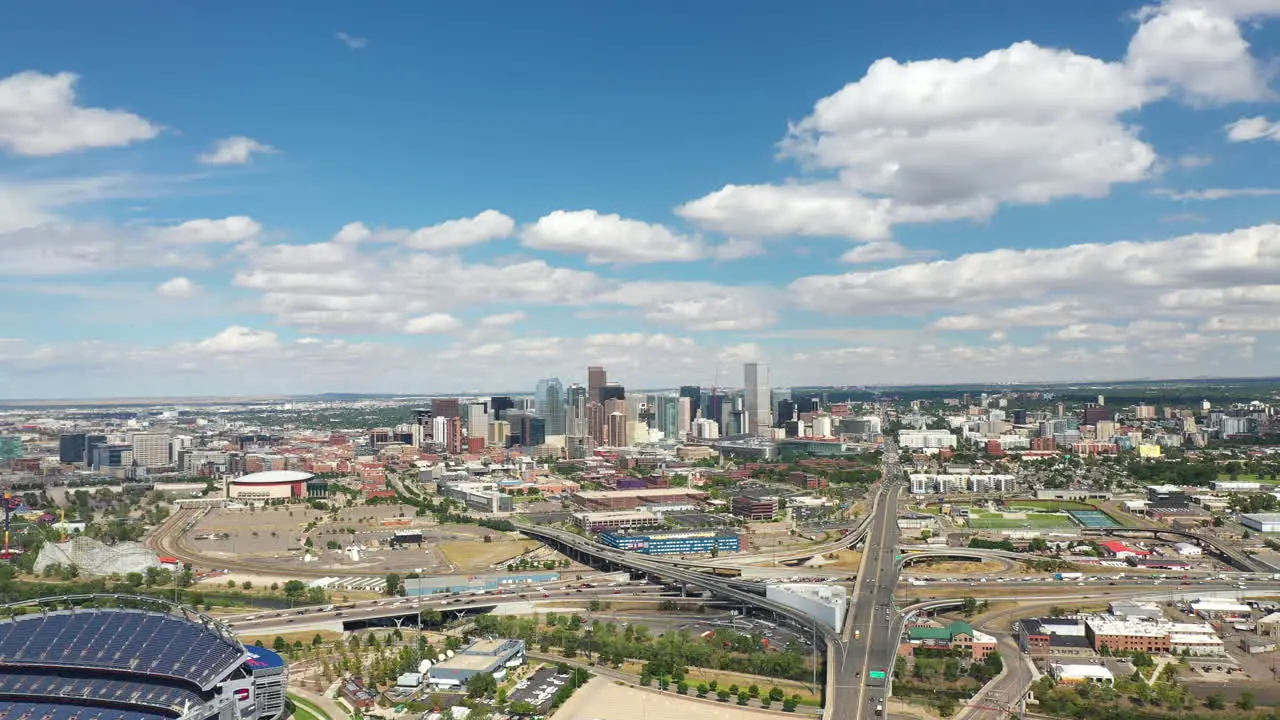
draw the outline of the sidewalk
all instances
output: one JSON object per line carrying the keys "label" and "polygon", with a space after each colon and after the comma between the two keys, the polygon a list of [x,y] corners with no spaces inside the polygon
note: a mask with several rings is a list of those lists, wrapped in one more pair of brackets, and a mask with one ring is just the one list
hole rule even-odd
{"label": "sidewalk", "polygon": [[300,687],[289,687],[289,693],[315,705],[329,715],[330,720],[350,720],[350,714],[331,698]]}

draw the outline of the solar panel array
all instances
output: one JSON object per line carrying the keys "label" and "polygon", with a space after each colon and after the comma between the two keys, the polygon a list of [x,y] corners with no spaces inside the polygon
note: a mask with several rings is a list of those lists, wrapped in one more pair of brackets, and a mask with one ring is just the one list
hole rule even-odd
{"label": "solar panel array", "polygon": [[201,696],[193,691],[158,684],[120,679],[78,678],[62,677],[52,674],[6,670],[0,673],[0,695],[8,695],[95,700],[154,707],[180,711],[186,702],[190,702],[192,707],[202,704]]}
{"label": "solar panel array", "polygon": [[168,716],[158,713],[139,711],[89,707],[78,705],[43,702],[14,702],[0,701],[0,720],[171,720]]}
{"label": "solar panel array", "polygon": [[140,673],[184,679],[207,688],[233,670],[244,659],[244,651],[236,643],[201,625],[174,616],[130,610],[100,610],[28,615],[0,622],[0,666],[66,666]]}

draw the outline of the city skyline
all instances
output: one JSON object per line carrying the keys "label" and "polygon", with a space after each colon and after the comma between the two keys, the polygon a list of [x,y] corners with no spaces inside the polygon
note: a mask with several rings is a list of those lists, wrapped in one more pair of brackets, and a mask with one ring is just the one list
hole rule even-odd
{"label": "city skyline", "polygon": [[[913,0],[888,7],[819,6],[802,15],[768,2],[738,3],[735,24],[714,7],[582,8],[562,2],[512,8],[497,27],[468,5],[319,8],[302,18],[270,16],[249,3],[135,14],[53,1],[22,9],[0,27],[0,223],[0,398],[308,395],[327,392],[459,394],[534,388],[539,379],[583,380],[582,368],[599,364],[634,388],[735,385],[746,361],[767,365],[773,386],[1090,381],[1273,374],[1280,351],[1280,225],[1273,211],[1280,122],[1273,68],[1280,49],[1280,3],[1168,0],[1100,6],[1006,6],[985,15]],[[72,15],[86,31],[47,36],[46,27]]]}

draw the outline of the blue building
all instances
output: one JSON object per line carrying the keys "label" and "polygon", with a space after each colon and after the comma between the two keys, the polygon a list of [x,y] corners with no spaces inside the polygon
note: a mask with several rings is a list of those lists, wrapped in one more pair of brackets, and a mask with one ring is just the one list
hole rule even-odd
{"label": "blue building", "polygon": [[618,549],[653,555],[710,553],[714,549],[720,553],[741,551],[740,535],[712,530],[675,532],[648,535],[631,535],[612,532],[604,532],[599,535],[599,541],[608,546]]}

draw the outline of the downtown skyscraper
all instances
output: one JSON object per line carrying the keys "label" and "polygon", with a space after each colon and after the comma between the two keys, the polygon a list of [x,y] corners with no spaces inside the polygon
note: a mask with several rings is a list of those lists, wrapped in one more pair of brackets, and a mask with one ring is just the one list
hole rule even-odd
{"label": "downtown skyscraper", "polygon": [[746,433],[761,436],[768,436],[773,423],[772,412],[772,395],[767,364],[753,362],[744,364],[744,397],[748,428],[743,428]]}
{"label": "downtown skyscraper", "polygon": [[558,378],[548,378],[537,381],[534,400],[535,406],[535,413],[546,420],[546,436],[561,436],[567,434],[567,418],[564,387]]}

